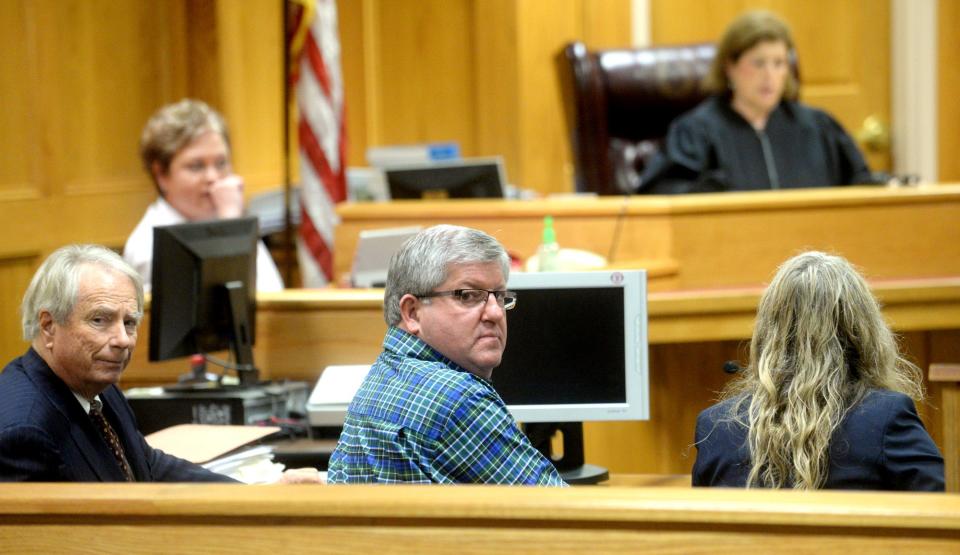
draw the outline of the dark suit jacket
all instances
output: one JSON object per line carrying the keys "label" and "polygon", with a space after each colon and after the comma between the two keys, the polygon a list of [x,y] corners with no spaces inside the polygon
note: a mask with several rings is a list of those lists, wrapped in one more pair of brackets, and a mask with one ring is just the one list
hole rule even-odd
{"label": "dark suit jacket", "polygon": [[[27,353],[8,364],[0,376],[0,481],[95,482],[123,482],[124,476],[110,449],[72,392],[31,347]],[[168,482],[213,481],[234,482],[230,478],[206,470],[194,464],[151,448],[137,428],[131,408],[118,388],[112,385],[100,393],[104,414],[122,442],[126,455],[137,481],[164,481]]]}
{"label": "dark suit jacket", "polygon": [[[830,489],[917,490],[944,491],[944,464],[940,452],[921,423],[912,400],[904,394],[883,390],[873,390],[849,412],[837,430],[830,446],[828,477],[824,488]],[[693,486],[744,487],[750,470],[750,460],[746,428],[728,419],[732,399],[703,410],[698,417],[695,436],[697,457],[693,470]]]}

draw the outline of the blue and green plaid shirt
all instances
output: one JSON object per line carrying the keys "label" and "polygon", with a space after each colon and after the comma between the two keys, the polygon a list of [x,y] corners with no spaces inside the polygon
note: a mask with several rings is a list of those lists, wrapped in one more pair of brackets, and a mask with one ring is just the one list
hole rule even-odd
{"label": "blue and green plaid shirt", "polygon": [[373,365],[349,407],[341,435],[328,467],[328,483],[396,482],[525,484],[561,486],[565,484],[550,461],[534,448],[516,424],[499,395],[486,381],[472,374],[445,357],[418,338],[396,327],[390,327],[383,342],[384,350]]}

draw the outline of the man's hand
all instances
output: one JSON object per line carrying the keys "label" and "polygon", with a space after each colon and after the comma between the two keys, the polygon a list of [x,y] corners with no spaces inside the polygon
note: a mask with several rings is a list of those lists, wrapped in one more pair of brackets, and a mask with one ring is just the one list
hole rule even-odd
{"label": "man's hand", "polygon": [[324,484],[325,482],[320,471],[311,467],[305,467],[303,468],[289,469],[284,471],[277,483],[282,484]]}
{"label": "man's hand", "polygon": [[217,181],[211,186],[210,193],[218,219],[236,218],[241,216],[243,211],[243,193],[244,183],[243,178],[235,174],[231,174]]}

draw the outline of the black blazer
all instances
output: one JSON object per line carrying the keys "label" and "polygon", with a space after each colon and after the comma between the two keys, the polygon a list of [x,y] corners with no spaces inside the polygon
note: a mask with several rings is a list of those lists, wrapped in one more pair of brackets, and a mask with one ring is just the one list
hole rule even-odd
{"label": "black blazer", "polygon": [[[920,420],[912,400],[904,394],[883,390],[874,390],[848,412],[831,442],[828,476],[824,489],[914,490],[944,491],[944,465],[942,457]],[[731,399],[704,410],[698,417],[695,436],[697,455],[692,478],[693,486],[715,486],[744,487],[750,470],[750,460],[746,428],[728,419]]]}
{"label": "black blazer", "polygon": [[[31,347],[26,354],[10,362],[0,375],[0,481],[95,482],[123,482],[124,475],[106,443],[72,392]],[[208,471],[199,466],[150,447],[138,429],[131,408],[118,388],[112,385],[100,393],[104,414],[122,442],[126,456],[137,481],[193,482],[235,482],[228,477]]]}

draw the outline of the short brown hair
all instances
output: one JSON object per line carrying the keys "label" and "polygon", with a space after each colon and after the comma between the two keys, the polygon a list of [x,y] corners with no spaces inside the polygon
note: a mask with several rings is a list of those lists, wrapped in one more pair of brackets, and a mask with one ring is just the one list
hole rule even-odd
{"label": "short brown hair", "polygon": [[174,155],[203,133],[211,131],[220,133],[229,152],[230,145],[228,129],[222,116],[218,112],[202,101],[191,99],[184,99],[178,102],[161,107],[148,121],[142,132],[140,142],[140,153],[143,167],[155,182],[153,170],[155,164],[159,164],[161,171],[167,172]]}
{"label": "short brown hair", "polygon": [[[704,81],[703,86],[706,91],[717,94],[728,92],[730,83],[726,71],[726,63],[735,63],[743,53],[762,42],[782,42],[786,46],[791,59],[795,48],[790,29],[786,22],[772,12],[761,10],[755,10],[746,12],[733,21],[726,29],[717,47],[717,51],[709,73]],[[784,90],[784,97],[794,101],[799,95],[799,85],[792,67],[788,72]]]}

